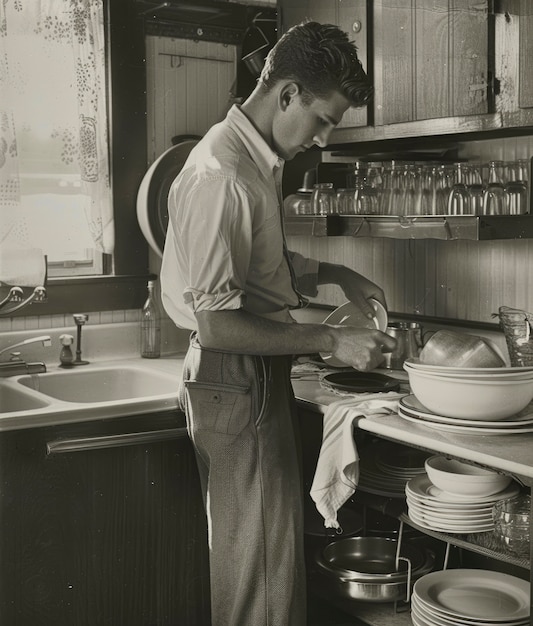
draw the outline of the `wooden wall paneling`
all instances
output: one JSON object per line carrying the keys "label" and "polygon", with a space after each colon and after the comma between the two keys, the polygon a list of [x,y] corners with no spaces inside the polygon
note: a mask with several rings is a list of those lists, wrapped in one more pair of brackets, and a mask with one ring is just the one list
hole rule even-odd
{"label": "wooden wall paneling", "polygon": [[518,14],[519,8],[518,0],[501,0],[498,4],[498,11],[495,15],[495,50],[499,51],[494,58],[494,71],[497,82],[498,88],[495,94],[495,100],[496,110],[502,112],[517,111],[519,107],[518,99],[520,82],[519,73],[519,43],[520,39]]}

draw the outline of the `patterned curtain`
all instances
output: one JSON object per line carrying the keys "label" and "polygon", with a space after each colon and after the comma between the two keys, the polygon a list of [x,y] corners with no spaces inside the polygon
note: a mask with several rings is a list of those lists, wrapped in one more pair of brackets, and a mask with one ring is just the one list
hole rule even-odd
{"label": "patterned curtain", "polygon": [[[28,240],[29,222],[32,218],[24,198],[32,196],[42,202],[54,196],[61,207],[61,194],[66,195],[64,188],[69,186],[68,199],[74,198],[83,209],[96,249],[110,254],[113,250],[114,233],[109,169],[104,18],[103,0],[1,0],[0,5],[0,244],[35,245]],[[47,180],[44,194],[36,189]],[[50,189],[50,179],[54,180],[58,190]]]}

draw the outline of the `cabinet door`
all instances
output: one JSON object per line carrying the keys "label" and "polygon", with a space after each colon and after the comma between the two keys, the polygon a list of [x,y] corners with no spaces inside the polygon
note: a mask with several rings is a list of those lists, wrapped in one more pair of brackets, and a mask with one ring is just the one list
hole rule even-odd
{"label": "cabinet door", "polygon": [[488,0],[378,0],[375,4],[376,84],[376,125],[432,119],[486,114],[489,110],[489,13]]}
{"label": "cabinet door", "polygon": [[113,423],[98,424],[69,428],[43,428],[0,433],[0,459],[2,474],[0,498],[0,623],[12,626],[56,626],[63,623],[72,626],[193,626],[210,623],[206,526],[193,450],[187,437],[175,438],[176,424],[172,419],[153,437],[153,431],[161,426],[158,416],[144,416],[144,423],[123,423],[113,431]]}
{"label": "cabinet door", "polygon": [[[358,50],[358,56],[365,70],[368,71],[367,50],[368,25],[367,20],[367,0],[279,0],[278,3],[282,28],[283,33],[290,27],[307,19],[323,23],[329,23],[337,25],[348,34],[355,43]],[[368,125],[368,106],[358,108],[350,108],[344,115],[338,128],[364,126]]]}

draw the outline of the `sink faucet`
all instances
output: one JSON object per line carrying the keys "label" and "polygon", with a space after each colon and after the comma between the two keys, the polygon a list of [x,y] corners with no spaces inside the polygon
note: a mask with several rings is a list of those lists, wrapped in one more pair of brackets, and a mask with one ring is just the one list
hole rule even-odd
{"label": "sink faucet", "polygon": [[13,349],[35,343],[41,342],[44,347],[51,345],[51,338],[47,335],[29,338],[6,347],[0,350],[0,356],[4,353],[9,351],[12,357],[6,361],[0,361],[0,377],[5,377],[23,374],[36,374],[46,372],[46,367],[45,363],[40,361],[29,363],[20,358],[20,352],[13,352]]}

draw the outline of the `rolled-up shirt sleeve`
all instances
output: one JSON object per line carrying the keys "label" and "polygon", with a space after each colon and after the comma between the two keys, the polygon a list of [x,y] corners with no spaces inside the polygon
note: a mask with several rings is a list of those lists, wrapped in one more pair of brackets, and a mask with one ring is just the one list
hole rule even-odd
{"label": "rolled-up shirt sleeve", "polygon": [[180,251],[185,262],[180,265],[189,269],[183,293],[184,302],[196,313],[207,310],[213,311],[242,308],[251,252],[251,218],[247,194],[234,180],[222,176],[200,181],[188,195],[181,213],[182,217],[179,227]]}
{"label": "rolled-up shirt sleeve", "polygon": [[319,261],[305,257],[298,253],[289,251],[289,255],[296,280],[296,286],[299,292],[303,295],[311,297],[316,297],[318,293],[318,281]]}

